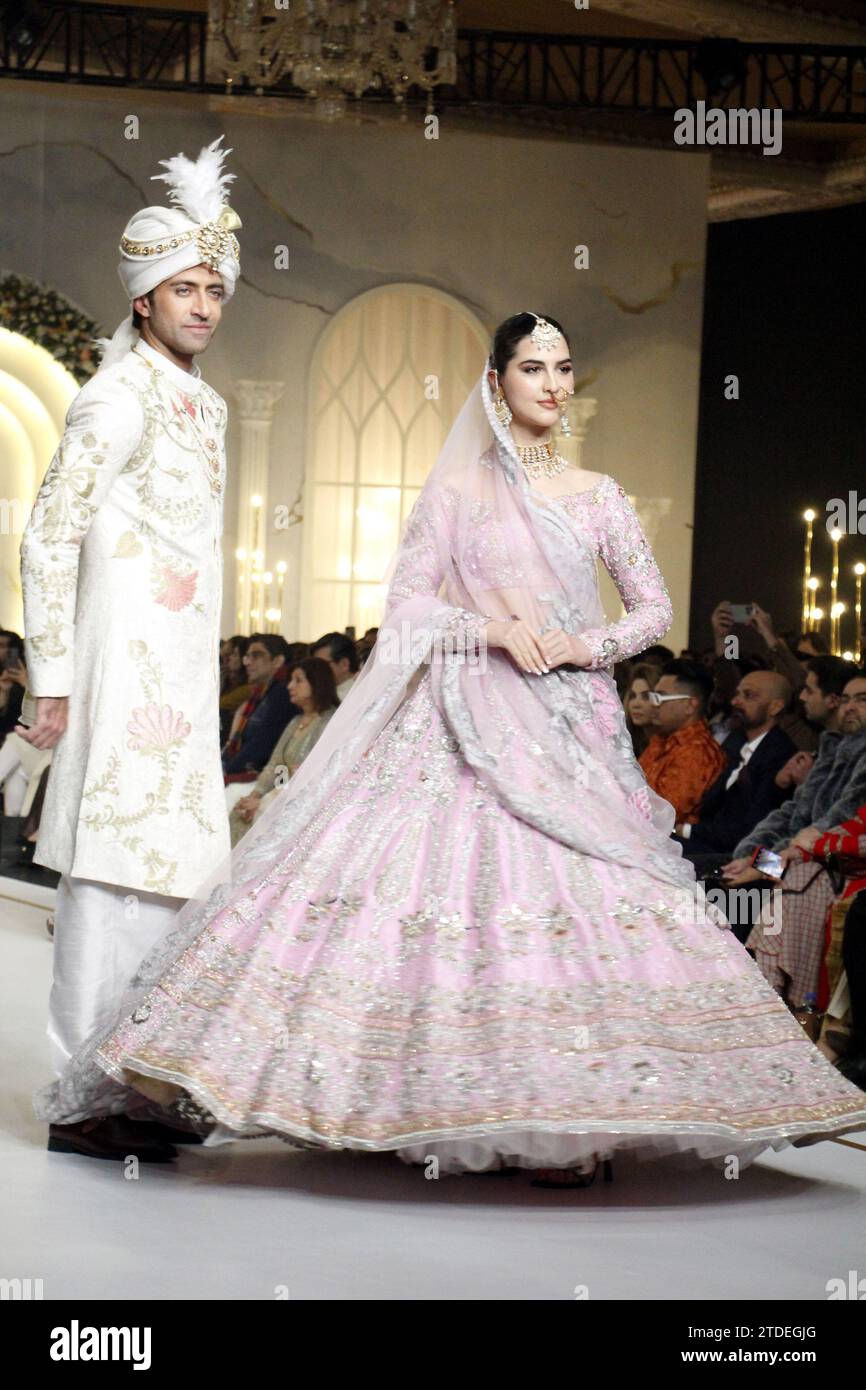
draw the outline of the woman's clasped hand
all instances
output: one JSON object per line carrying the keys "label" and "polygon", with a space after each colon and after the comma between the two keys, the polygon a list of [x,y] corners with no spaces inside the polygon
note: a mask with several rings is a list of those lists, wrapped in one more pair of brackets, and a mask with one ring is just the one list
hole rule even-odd
{"label": "woman's clasped hand", "polygon": [[572,664],[583,667],[589,666],[593,658],[589,648],[581,639],[558,628],[540,634],[528,623],[522,619],[490,620],[483,631],[488,645],[507,650],[521,670],[540,675],[562,664]]}

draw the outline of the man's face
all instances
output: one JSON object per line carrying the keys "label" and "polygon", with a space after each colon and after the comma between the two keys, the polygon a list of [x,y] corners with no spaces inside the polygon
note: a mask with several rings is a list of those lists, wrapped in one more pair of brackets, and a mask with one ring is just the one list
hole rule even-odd
{"label": "man's face", "polygon": [[270,679],[277,662],[263,645],[257,642],[253,642],[248,647],[243,662],[251,685],[265,685]]}
{"label": "man's face", "polygon": [[680,698],[666,700],[656,708],[653,726],[654,730],[663,734],[671,733],[682,727],[691,717],[695,709],[696,702],[688,693],[679,688],[677,678],[671,675],[662,675],[654,688],[660,695],[675,695]]}
{"label": "man's face", "polygon": [[746,731],[758,728],[766,724],[771,717],[770,707],[773,703],[766,682],[762,677],[763,673],[753,673],[742,678],[731,701],[731,707],[738,715],[743,727]]}
{"label": "man's face", "polygon": [[848,682],[844,688],[839,704],[840,714],[840,729],[843,734],[856,734],[866,731],[866,679],[856,678]]}
{"label": "man's face", "polygon": [[817,724],[825,724],[832,710],[838,702],[838,697],[825,695],[818,683],[818,679],[813,671],[808,671],[806,675],[806,682],[800,693],[800,698],[807,718]]}
{"label": "man's face", "polygon": [[220,321],[224,296],[223,280],[218,273],[201,265],[181,272],[157,286],[153,292],[153,302],[142,296],[132,302],[145,321],[152,336],[179,357],[191,357],[206,350]]}
{"label": "man's face", "polygon": [[348,659],[344,657],[337,662],[332,659],[330,646],[326,645],[314,650],[312,654],[315,657],[327,661],[331,668],[337,685],[343,682],[348,677]]}

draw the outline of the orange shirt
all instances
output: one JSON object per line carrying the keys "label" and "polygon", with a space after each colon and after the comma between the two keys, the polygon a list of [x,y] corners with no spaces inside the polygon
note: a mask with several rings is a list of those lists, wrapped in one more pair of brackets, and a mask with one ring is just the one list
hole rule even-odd
{"label": "orange shirt", "polygon": [[702,797],[726,765],[726,757],[719,743],[714,739],[706,721],[699,718],[666,737],[659,733],[654,734],[638,760],[652,789],[674,806],[677,822],[696,823]]}

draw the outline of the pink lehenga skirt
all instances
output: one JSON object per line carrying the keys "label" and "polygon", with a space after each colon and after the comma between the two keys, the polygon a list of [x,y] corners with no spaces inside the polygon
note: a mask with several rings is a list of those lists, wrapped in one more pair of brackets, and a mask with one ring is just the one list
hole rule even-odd
{"label": "pink lehenga skirt", "polygon": [[[866,1099],[817,1050],[738,941],[711,916],[683,917],[677,889],[643,871],[576,852],[509,813],[477,778],[438,712],[426,672],[329,803],[267,868],[230,897],[129,1017],[98,1047],[98,1066],[119,1082],[162,1081],[161,1097],[184,1093],[217,1122],[209,1142],[274,1133],[299,1146],[395,1152],[408,1163],[437,1158],[441,1172],[514,1166],[582,1166],[626,1148],[646,1157],[683,1150],[720,1163],[733,1155],[746,1164],[765,1151],[866,1127]],[[578,791],[592,820],[592,787]]]}

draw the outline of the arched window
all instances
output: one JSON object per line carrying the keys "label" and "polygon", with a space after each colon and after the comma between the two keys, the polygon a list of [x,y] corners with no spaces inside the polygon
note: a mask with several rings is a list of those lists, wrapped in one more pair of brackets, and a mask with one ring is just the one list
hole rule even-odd
{"label": "arched window", "polygon": [[399,541],[402,526],[458,412],[480,374],[488,348],[484,326],[457,301],[433,288],[401,283],[364,293],[344,307],[323,335],[311,364],[310,429],[305,495],[300,630],[308,641],[328,631],[354,626],[358,636],[379,622],[384,595],[381,580]]}

